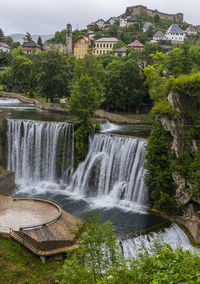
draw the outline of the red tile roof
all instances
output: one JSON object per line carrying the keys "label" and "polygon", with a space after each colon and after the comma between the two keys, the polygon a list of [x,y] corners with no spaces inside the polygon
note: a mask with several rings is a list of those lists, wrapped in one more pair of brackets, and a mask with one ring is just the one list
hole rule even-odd
{"label": "red tile roof", "polygon": [[95,22],[93,22],[89,24],[88,23],[87,27],[95,25]]}
{"label": "red tile roof", "polygon": [[0,46],[4,46],[3,47],[11,49],[11,47],[5,43],[4,42],[0,42]]}
{"label": "red tile roof", "polygon": [[89,45],[91,42],[89,38],[85,37],[84,37],[81,39],[77,42],[76,41],[75,48],[76,48],[80,47],[78,45],[83,43],[80,41],[84,40],[86,45],[87,43]]}
{"label": "red tile roof", "polygon": [[129,47],[144,47],[144,45],[140,42],[137,40],[134,41],[127,46]]}
{"label": "red tile roof", "polygon": [[101,38],[95,41],[96,42],[116,42],[120,41],[116,38],[112,37],[113,38]]}

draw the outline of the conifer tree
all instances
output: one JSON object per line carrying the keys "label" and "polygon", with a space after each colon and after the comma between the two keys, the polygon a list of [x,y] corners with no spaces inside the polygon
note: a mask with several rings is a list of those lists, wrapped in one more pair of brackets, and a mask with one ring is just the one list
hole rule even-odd
{"label": "conifer tree", "polygon": [[42,49],[43,48],[43,44],[42,41],[41,36],[39,36],[37,42],[37,43],[41,48]]}
{"label": "conifer tree", "polygon": [[5,42],[5,37],[4,33],[0,27],[0,42]]}

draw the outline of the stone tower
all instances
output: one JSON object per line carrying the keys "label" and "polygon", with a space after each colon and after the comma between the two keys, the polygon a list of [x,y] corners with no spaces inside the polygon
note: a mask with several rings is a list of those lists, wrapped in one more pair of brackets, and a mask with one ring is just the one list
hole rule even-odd
{"label": "stone tower", "polygon": [[71,55],[72,53],[72,26],[71,24],[67,24],[66,33],[66,52]]}

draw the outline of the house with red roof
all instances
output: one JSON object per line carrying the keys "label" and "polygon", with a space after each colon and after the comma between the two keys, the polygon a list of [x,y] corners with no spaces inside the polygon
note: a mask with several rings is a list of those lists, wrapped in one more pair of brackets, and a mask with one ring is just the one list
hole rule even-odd
{"label": "house with red roof", "polygon": [[132,47],[138,51],[139,52],[141,52],[143,50],[144,46],[140,41],[136,40],[135,40],[127,46],[130,48],[132,48]]}
{"label": "house with red roof", "polygon": [[5,43],[4,42],[0,42],[0,51],[9,53],[11,49],[11,47]]}
{"label": "house with red roof", "polygon": [[77,59],[82,58],[84,58],[87,53],[89,53],[91,46],[91,42],[90,38],[84,37],[81,39],[75,44],[74,49],[74,55]]}

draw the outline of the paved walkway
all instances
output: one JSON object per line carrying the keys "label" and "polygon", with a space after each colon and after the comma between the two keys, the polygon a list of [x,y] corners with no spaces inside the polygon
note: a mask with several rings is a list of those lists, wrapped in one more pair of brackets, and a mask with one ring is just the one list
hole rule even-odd
{"label": "paved walkway", "polygon": [[48,203],[31,200],[15,200],[11,197],[0,196],[0,231],[4,230],[7,232],[11,228],[18,231],[20,227],[28,226],[32,226],[39,225],[43,223],[48,222],[55,218],[58,214],[58,209],[52,205]]}

